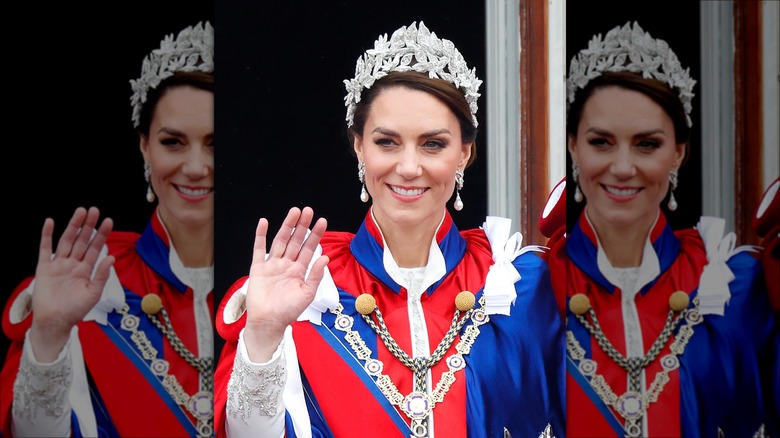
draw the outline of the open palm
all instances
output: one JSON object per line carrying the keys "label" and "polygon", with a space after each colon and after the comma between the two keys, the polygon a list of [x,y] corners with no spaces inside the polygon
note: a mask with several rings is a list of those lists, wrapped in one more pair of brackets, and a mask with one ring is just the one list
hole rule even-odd
{"label": "open palm", "polygon": [[101,249],[105,243],[113,225],[111,218],[104,219],[98,228],[99,211],[94,206],[88,210],[80,206],[75,211],[57,245],[56,251],[52,254],[52,236],[55,222],[48,217],[43,226],[32,299],[33,326],[50,334],[69,332],[71,327],[80,321],[98,301],[109,275],[110,267],[114,259],[110,256],[105,258],[95,267]]}
{"label": "open palm", "polygon": [[276,347],[286,327],[295,321],[312,301],[324,273],[324,269],[329,259],[323,255],[313,262],[308,275],[306,273],[318,244],[327,226],[325,219],[321,218],[315,223],[310,232],[308,228],[313,218],[313,210],[307,206],[303,210],[291,208],[266,255],[268,223],[266,219],[261,219],[257,227],[251,268],[247,288],[246,306],[247,310],[247,329],[255,334],[251,337],[263,345],[263,350]]}

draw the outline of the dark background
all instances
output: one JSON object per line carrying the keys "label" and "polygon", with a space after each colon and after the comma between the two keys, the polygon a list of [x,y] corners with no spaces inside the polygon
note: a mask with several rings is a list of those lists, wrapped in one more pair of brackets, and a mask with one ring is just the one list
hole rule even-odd
{"label": "dark background", "polygon": [[[274,233],[290,206],[313,206],[316,215],[326,217],[332,230],[355,231],[366,213],[368,204],[360,203],[356,164],[345,134],[344,80],[353,77],[355,61],[383,33],[391,34],[397,27],[421,20],[441,38],[451,39],[480,78],[485,79],[485,17],[483,1],[470,8],[453,7],[449,1],[346,1],[306,4],[278,2],[142,1],[112,6],[112,12],[81,4],[38,5],[17,3],[10,18],[20,23],[6,47],[5,79],[8,114],[5,127],[14,134],[6,145],[5,167],[7,254],[0,292],[1,303],[21,280],[34,273],[41,227],[46,216],[55,218],[55,238],[60,234],[76,206],[98,205],[103,215],[113,217],[116,229],[142,231],[154,207],[145,200],[146,188],[136,134],[132,128],[129,79],[137,79],[144,56],[158,45],[163,36],[207,18],[215,25],[216,192],[215,303],[237,278],[248,273],[255,226],[259,217],[267,217]],[[593,36],[635,19],[656,38],[666,39],[693,77],[699,79],[699,2],[677,2],[673,13],[650,2],[599,2],[599,13],[594,15],[592,2],[567,2],[567,63]],[[490,82],[481,86],[477,161],[466,171],[462,212],[451,211],[460,229],[480,226],[486,214],[485,99]],[[677,211],[667,215],[674,228],[694,225],[701,213],[699,84],[693,103],[693,129],[689,161],[681,168]],[[0,335],[0,358],[4,357],[8,341]],[[577,204],[568,199],[570,216],[577,213]]]}
{"label": "dark background", "polygon": [[[694,88],[691,117],[693,123],[687,160],[679,170],[678,188],[674,191],[678,206],[676,212],[669,212],[666,206],[667,197],[662,204],[662,208],[672,228],[677,229],[695,226],[702,213],[701,198],[701,164],[700,67],[699,2],[691,1],[674,2],[674,7],[662,7],[653,2],[598,1],[598,13],[593,13],[594,2],[569,1],[566,5],[566,45],[567,75],[569,62],[578,52],[586,47],[593,36],[599,33],[604,37],[607,32],[630,21],[637,21],[641,28],[654,38],[666,40],[684,67],[689,67],[691,77],[698,81]],[[574,186],[571,176],[571,160],[567,151],[567,214],[568,230],[572,227],[585,205],[574,202]]]}
{"label": "dark background", "polygon": [[[46,217],[55,219],[55,243],[77,206],[99,206],[102,216],[112,216],[116,230],[143,231],[154,207],[145,200],[146,186],[143,176],[143,161],[131,119],[130,97],[132,93],[129,81],[140,76],[142,60],[151,50],[158,48],[163,37],[200,21],[213,20],[213,0],[171,1],[133,0],[99,8],[92,4],[72,2],[41,5],[34,2],[14,4],[5,19],[15,23],[11,39],[4,45],[5,129],[13,134],[4,141],[5,158],[2,175],[5,194],[3,214],[6,233],[0,301],[3,305],[17,284],[35,271],[41,228]],[[8,340],[0,334],[0,361],[5,357]]]}
{"label": "dark background", "polygon": [[[369,206],[361,202],[356,162],[346,136],[343,80],[353,78],[356,61],[374,42],[381,33],[390,35],[398,28],[422,20],[437,37],[453,41],[471,68],[476,68],[478,78],[485,78],[485,26],[484,3],[479,1],[469,8],[454,7],[450,1],[351,1],[310,3],[303,7],[297,2],[222,2],[216,4],[216,134],[217,143],[215,261],[217,302],[231,284],[249,271],[255,227],[260,216],[269,218],[271,234],[275,234],[290,207],[312,206],[316,217],[326,217],[331,230],[356,232]],[[460,213],[450,209],[460,229],[481,226],[486,214],[485,99],[488,82],[481,86],[477,161],[466,171],[464,189],[461,194],[465,207]],[[223,346],[219,337],[217,351]]]}

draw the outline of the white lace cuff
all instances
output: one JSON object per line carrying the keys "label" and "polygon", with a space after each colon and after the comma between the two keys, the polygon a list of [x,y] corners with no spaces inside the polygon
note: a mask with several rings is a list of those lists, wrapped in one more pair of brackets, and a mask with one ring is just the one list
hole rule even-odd
{"label": "white lace cuff", "polygon": [[228,384],[227,407],[227,412],[230,417],[243,419],[244,423],[249,424],[255,408],[260,416],[273,417],[283,414],[284,409],[282,397],[287,378],[287,372],[283,356],[284,340],[279,346],[269,361],[264,363],[255,363],[250,361],[243,339],[243,329],[240,335],[232,373]]}
{"label": "white lace cuff", "polygon": [[54,362],[48,363],[38,362],[35,358],[29,338],[29,330],[26,335],[18,373],[14,383],[13,396],[13,415],[15,420],[21,420],[25,422],[33,422],[42,414],[51,417],[59,418],[69,416],[70,408],[67,398],[73,379],[72,361],[70,356],[69,339]]}

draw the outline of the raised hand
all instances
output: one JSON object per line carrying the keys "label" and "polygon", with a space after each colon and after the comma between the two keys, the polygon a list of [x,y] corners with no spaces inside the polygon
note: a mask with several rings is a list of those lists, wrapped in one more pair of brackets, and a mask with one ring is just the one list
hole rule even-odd
{"label": "raised hand", "polygon": [[281,341],[286,327],[295,321],[312,301],[324,273],[324,269],[329,261],[327,256],[321,256],[313,263],[307,277],[307,269],[327,225],[325,218],[318,219],[307,236],[308,229],[313,217],[313,210],[307,206],[302,210],[295,207],[290,209],[267,254],[266,249],[268,223],[265,218],[261,219],[257,226],[246,299],[247,321],[244,337],[251,361],[264,362],[270,359],[274,351]]}
{"label": "raised hand", "polygon": [[98,229],[99,210],[95,207],[88,209],[79,206],[75,211],[57,245],[56,251],[52,254],[52,238],[55,222],[50,218],[46,219],[43,226],[32,298],[33,319],[30,334],[34,354],[37,360],[43,362],[51,362],[56,358],[67,340],[72,327],[80,321],[99,300],[114,260],[113,256],[106,256],[95,268],[99,254],[113,226],[113,221],[109,217],[102,221]]}

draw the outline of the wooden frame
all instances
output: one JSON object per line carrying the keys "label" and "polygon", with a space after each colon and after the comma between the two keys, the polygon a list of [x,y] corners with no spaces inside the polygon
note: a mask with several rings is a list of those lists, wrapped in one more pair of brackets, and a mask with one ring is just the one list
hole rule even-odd
{"label": "wooden frame", "polygon": [[737,242],[744,244],[758,244],[760,240],[751,228],[751,221],[758,207],[762,193],[762,167],[761,163],[762,151],[762,85],[761,2],[746,0],[735,0],[734,5],[734,34],[735,42],[734,65],[735,155],[734,177],[735,185],[735,232],[737,236]]}
{"label": "wooden frame", "polygon": [[548,95],[548,55],[547,51],[548,11],[548,0],[519,0],[521,53],[520,58],[520,163],[521,174],[520,183],[521,204],[526,207],[521,211],[521,228],[525,237],[525,242],[541,243],[547,241],[538,228],[538,220],[547,199],[549,130],[548,121],[549,100]]}

